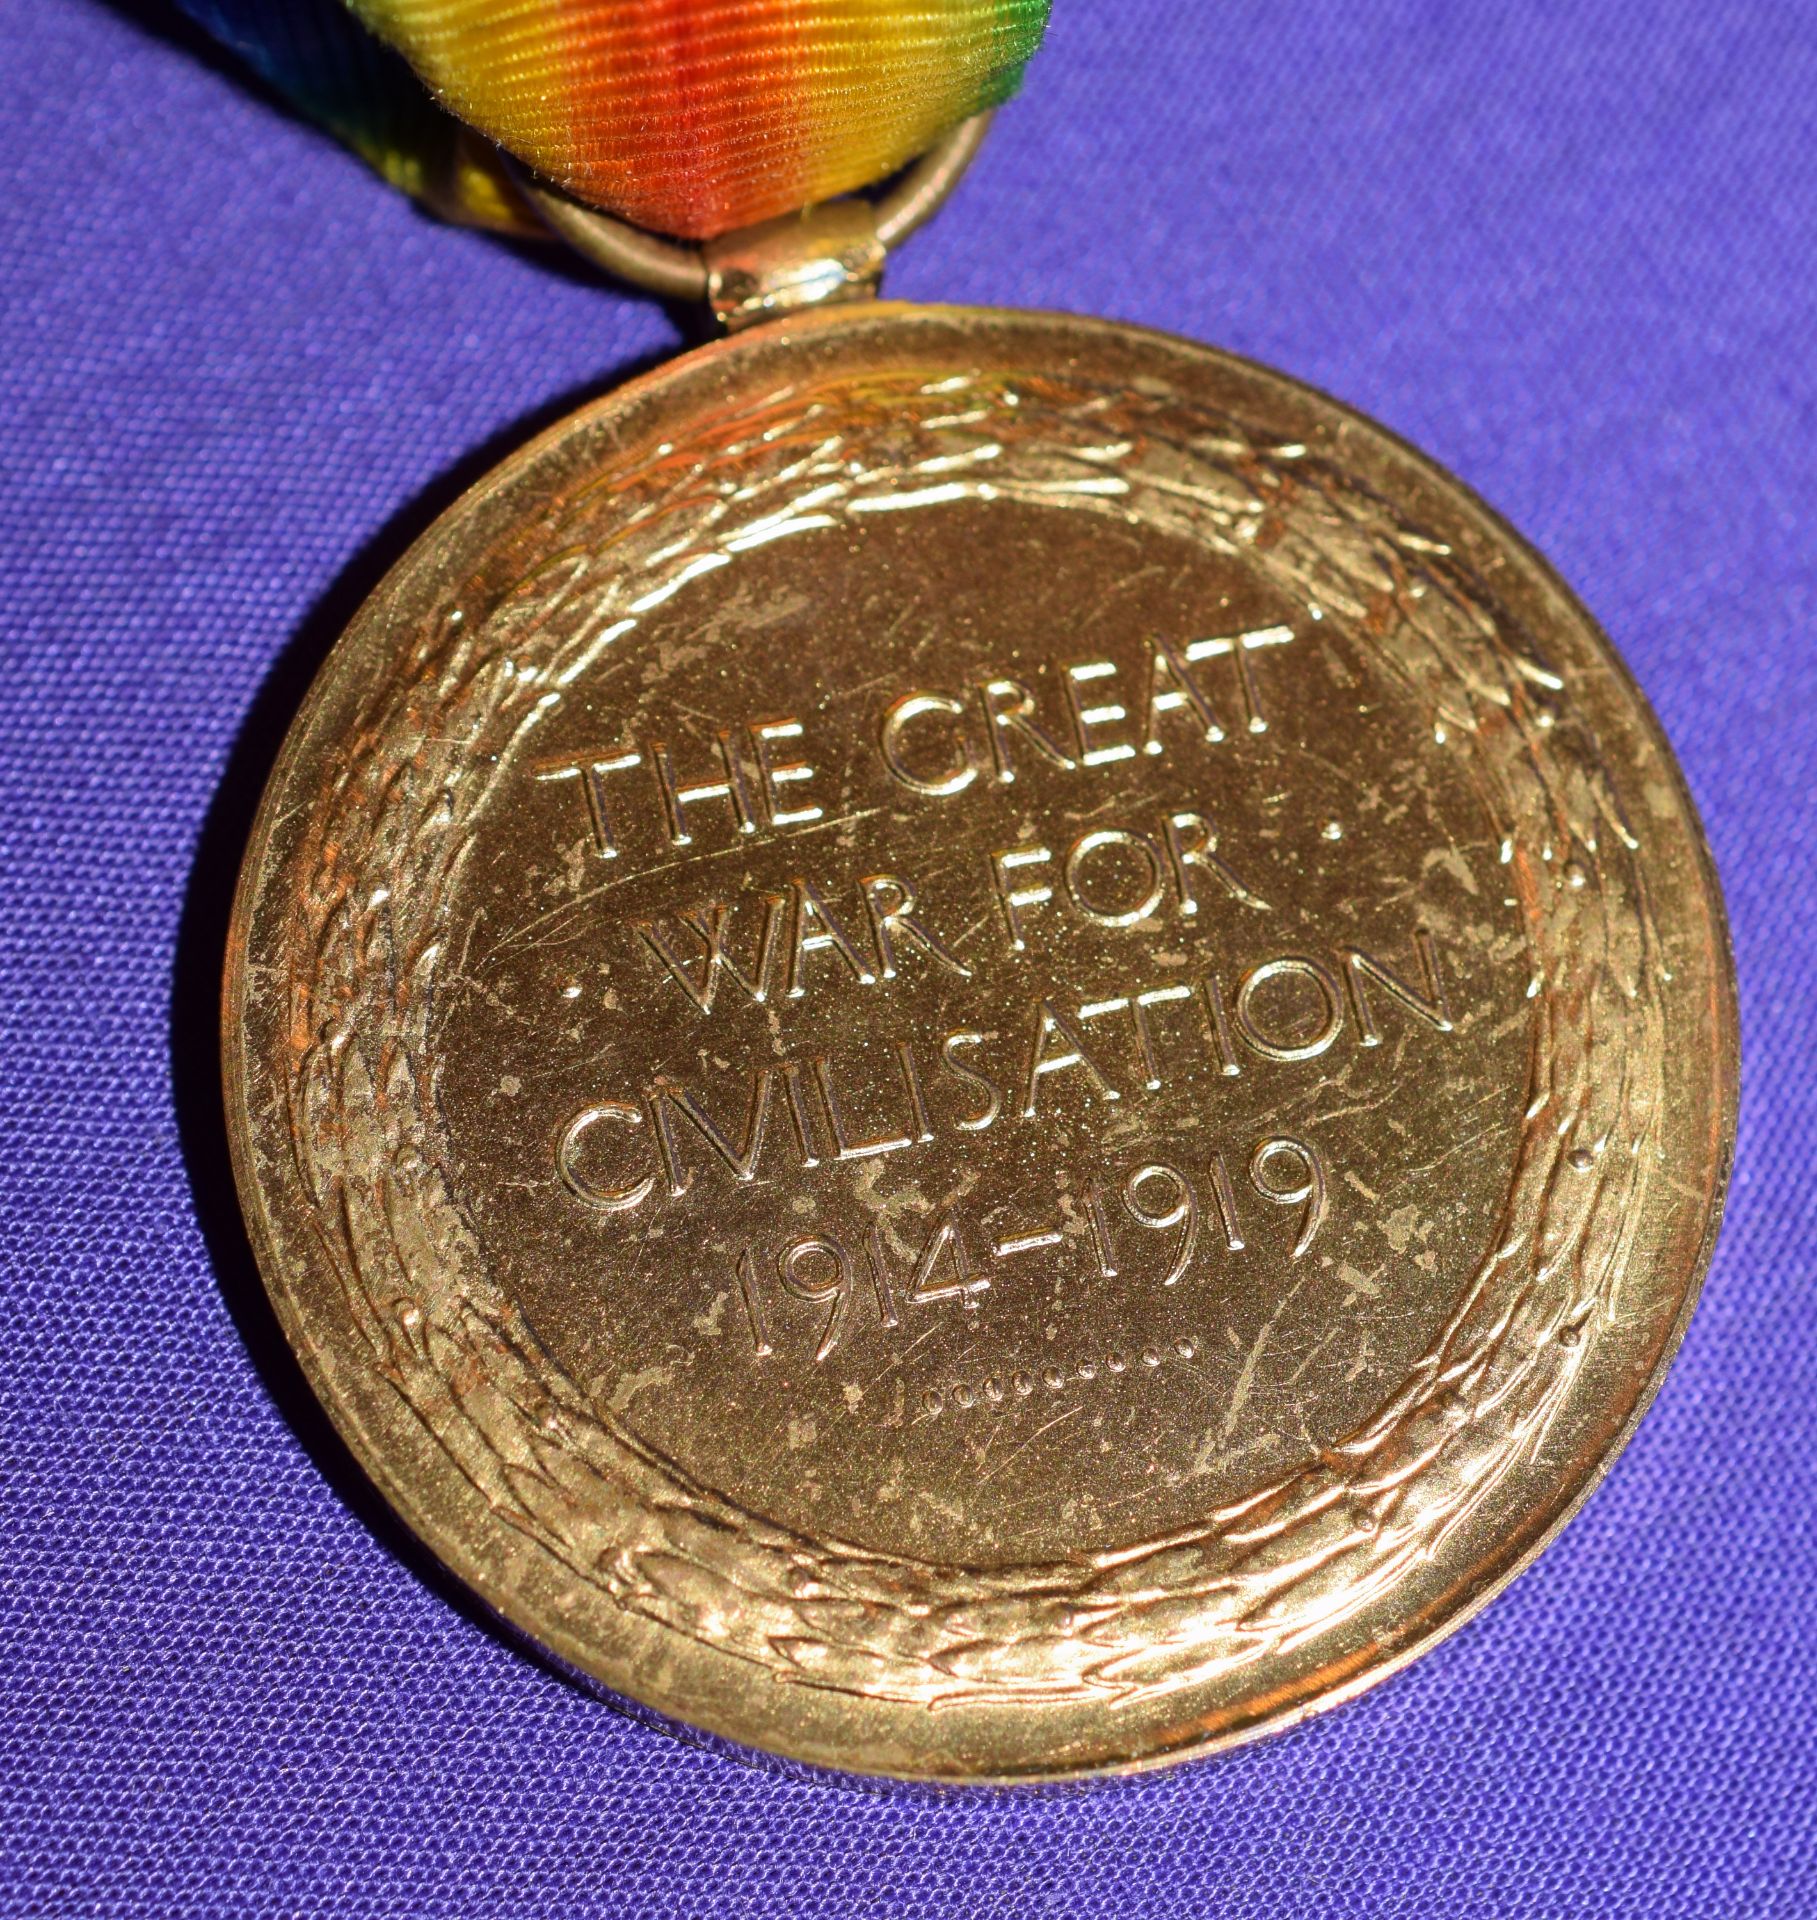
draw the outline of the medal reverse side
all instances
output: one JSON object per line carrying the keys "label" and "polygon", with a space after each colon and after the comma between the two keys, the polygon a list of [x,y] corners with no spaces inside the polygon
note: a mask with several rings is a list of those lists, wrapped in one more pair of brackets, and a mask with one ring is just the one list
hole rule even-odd
{"label": "medal reverse side", "polygon": [[1604,639],[1550,569],[1454,479],[1348,409],[1272,373],[1183,341],[1072,318],[873,306],[781,323],[688,356],[581,411],[484,480],[405,557],[334,650],[275,770],[248,854],[228,961],[226,1082],[237,1169],[260,1263],[288,1335],[347,1442],[417,1533],[502,1614],[563,1658],[661,1712],[811,1763],[920,1778],[1025,1780],[1139,1766],[1225,1746],[1359,1690],[1463,1620],[1541,1548],[1631,1432],[1680,1337],[1714,1237],[1734,1134],[1737,1026],[1716,880],[1670,750]]}

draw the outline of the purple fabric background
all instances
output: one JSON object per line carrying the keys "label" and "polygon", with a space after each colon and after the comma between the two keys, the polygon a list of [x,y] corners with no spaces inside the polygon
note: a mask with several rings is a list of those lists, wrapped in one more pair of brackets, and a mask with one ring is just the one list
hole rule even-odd
{"label": "purple fabric background", "polygon": [[1050,45],[958,201],[893,275],[901,295],[1100,310],[1219,342],[1293,370],[1379,416],[1462,473],[1551,554],[1603,620],[1661,712],[1704,809],[1736,925],[1749,1082],[1729,1224],[1686,1348],[1655,1410],[1608,1483],[1533,1571],[1448,1645],[1360,1703],[1259,1748],[1151,1780],[1035,1795],[953,1796],[830,1785],[685,1744],[606,1707],[483,1624],[385,1518],[328,1437],[273,1330],[235,1223],[214,1089],[214,998],[227,893],[258,782],[303,682],[342,619],[430,513],[534,424],[676,342],[665,313],[498,243],[436,227],[145,12],[87,0],[0,0],[0,1302],[0,1908],[9,1914],[1292,1916],[1790,1915],[1817,1912],[1817,1527],[1813,1527],[1817,741],[1812,505],[1817,502],[1817,18],[1805,0],[1532,0],[1513,8],[1424,0],[1060,0]]}

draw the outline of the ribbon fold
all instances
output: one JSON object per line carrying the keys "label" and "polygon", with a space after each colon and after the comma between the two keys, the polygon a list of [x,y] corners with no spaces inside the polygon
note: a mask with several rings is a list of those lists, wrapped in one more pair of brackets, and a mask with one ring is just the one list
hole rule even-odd
{"label": "ribbon fold", "polygon": [[1050,0],[345,0],[180,0],[186,11],[295,103],[361,152],[388,179],[445,213],[493,227],[523,224],[508,187],[481,142],[462,138],[462,121],[580,199],[654,231],[701,240],[870,184],[905,164],[956,123],[1013,95],[1046,27]]}

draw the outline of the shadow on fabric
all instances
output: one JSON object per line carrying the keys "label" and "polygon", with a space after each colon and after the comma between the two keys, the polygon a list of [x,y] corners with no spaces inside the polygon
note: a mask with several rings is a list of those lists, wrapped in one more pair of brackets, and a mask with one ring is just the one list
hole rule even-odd
{"label": "shadow on fabric", "polygon": [[[331,646],[387,571],[440,514],[511,449],[553,423],[598,389],[591,385],[583,392],[563,395],[464,457],[417,496],[353,556],[287,642],[254,696],[200,830],[179,924],[170,1005],[171,1068],[178,1129],[198,1219],[225,1303],[263,1385],[333,1491],[398,1560],[491,1635],[521,1649],[524,1643],[442,1567],[393,1514],[331,1425],[292,1352],[262,1284],[240,1209],[231,1166],[221,1075],[221,988],[234,891],[259,801],[286,734]],[[608,373],[604,385],[630,378],[658,360],[654,355]],[[550,1671],[568,1671],[537,1652]]]}

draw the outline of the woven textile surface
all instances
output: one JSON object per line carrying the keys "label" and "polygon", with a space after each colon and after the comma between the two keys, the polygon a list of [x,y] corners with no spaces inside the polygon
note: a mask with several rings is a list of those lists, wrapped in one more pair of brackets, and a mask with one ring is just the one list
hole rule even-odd
{"label": "woven textile surface", "polygon": [[1448,1644],[1361,1701],[1268,1744],[1151,1779],[1024,1795],[842,1786],[672,1736],[561,1677],[479,1616],[389,1520],[327,1432],[265,1308],[236,1220],[215,1083],[216,998],[227,897],[259,782],[310,671],[360,598],[434,511],[535,425],[677,344],[670,317],[542,254],[433,224],[148,1],[0,0],[0,1296],[0,1912],[7,1915],[852,1916],[1787,1916],[1817,1913],[1817,1094],[1817,172],[1817,16],[1784,0],[1536,0],[1514,9],[1443,0],[1058,0],[1050,42],[955,203],[892,271],[898,295],[1104,312],[1220,343],[1302,375],[1386,421],[1463,475],[1551,555],[1613,636],[1667,725],[1707,821],[1734,922],[1744,1017],[1744,1108],[1730,1216],[1699,1312],[1660,1400],[1608,1481],[1537,1566]]}

